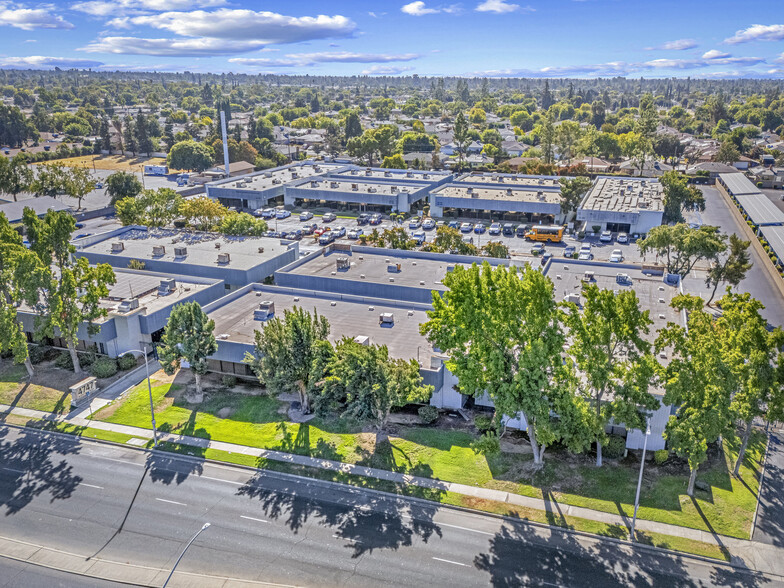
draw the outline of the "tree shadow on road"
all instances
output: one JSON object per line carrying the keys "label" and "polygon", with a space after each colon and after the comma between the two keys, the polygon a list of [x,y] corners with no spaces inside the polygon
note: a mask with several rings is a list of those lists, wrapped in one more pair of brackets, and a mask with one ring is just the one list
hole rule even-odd
{"label": "tree shadow on road", "polygon": [[[185,481],[192,474],[201,475],[203,471],[203,459],[206,453],[206,447],[211,437],[204,428],[196,428],[194,423],[198,412],[194,410],[185,424],[180,434],[184,436],[197,437],[204,440],[204,447],[200,447],[189,444],[178,443],[176,440],[159,442],[159,450],[150,452],[147,458],[146,465],[152,483],[159,482],[169,486],[173,481],[178,485]],[[195,457],[201,459],[183,459],[169,453]]]}
{"label": "tree shadow on road", "polygon": [[[39,496],[49,494],[51,502],[68,499],[82,480],[80,476],[74,474],[72,466],[64,459],[58,460],[58,456],[65,456],[78,453],[81,447],[73,439],[65,438],[55,434],[49,434],[23,429],[15,439],[0,441],[0,464],[4,470],[0,482],[0,507],[5,507],[7,515],[16,514]],[[9,429],[1,429],[0,438],[8,437]]]}

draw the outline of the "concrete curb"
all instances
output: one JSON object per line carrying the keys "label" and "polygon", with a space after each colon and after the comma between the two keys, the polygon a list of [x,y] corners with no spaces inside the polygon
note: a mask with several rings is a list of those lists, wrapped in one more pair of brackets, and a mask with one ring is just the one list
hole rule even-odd
{"label": "concrete curb", "polygon": [[409,501],[434,509],[442,508],[485,517],[489,517],[518,524],[525,524],[540,528],[586,538],[596,541],[607,541],[637,549],[641,549],[653,553],[673,555],[677,557],[683,557],[713,565],[728,567],[746,572],[751,575],[758,574],[777,579],[784,579],[784,575],[761,571],[740,564],[688,553],[590,533],[549,524],[473,509],[466,507],[441,503],[418,497],[392,493],[377,489],[354,487],[349,484],[325,480],[226,462],[214,459],[185,455],[165,450],[131,446],[113,441],[80,437],[59,431],[49,431],[11,424],[2,423],[6,426],[21,429],[31,429],[43,434],[51,434],[81,439],[85,442],[97,443],[139,451],[149,454],[158,453],[165,454],[171,458],[187,462],[206,462],[222,468],[240,470],[256,473],[262,472],[280,478],[307,482],[326,487],[355,488],[357,493],[373,494],[392,499]]}

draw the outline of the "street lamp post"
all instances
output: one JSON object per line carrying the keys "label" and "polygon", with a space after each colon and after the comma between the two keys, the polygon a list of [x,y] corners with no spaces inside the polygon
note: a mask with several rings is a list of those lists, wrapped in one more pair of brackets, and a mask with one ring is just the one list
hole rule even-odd
{"label": "street lamp post", "polygon": [[166,588],[177,566],[186,552],[190,546],[200,534],[210,526],[210,523],[205,523],[192,537],[186,545],[180,554],[170,572],[166,580],[163,585],[163,588]]}
{"label": "street lamp post", "polygon": [[630,538],[632,542],[636,541],[635,529],[641,489],[647,446],[648,439],[650,435],[650,420],[648,417],[647,422],[647,427],[644,440],[643,452],[639,474],[635,500],[633,518],[630,530]]}
{"label": "street lamp post", "polygon": [[144,355],[149,397],[151,413],[151,420],[153,431],[154,448],[158,448],[158,443],[156,423],[154,413],[154,407],[152,394],[147,351],[146,345],[143,349],[144,350],[136,349],[129,350],[128,352],[139,352]]}

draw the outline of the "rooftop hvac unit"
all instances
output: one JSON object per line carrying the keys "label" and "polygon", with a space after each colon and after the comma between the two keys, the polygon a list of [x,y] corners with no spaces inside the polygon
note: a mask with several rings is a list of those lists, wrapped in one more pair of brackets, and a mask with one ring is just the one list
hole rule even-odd
{"label": "rooftop hvac unit", "polygon": [[260,302],[258,309],[254,309],[254,320],[266,320],[274,316],[275,310],[274,306],[274,302],[268,300]]}
{"label": "rooftop hvac unit", "polygon": [[394,317],[393,313],[381,313],[379,316],[379,324],[382,325],[386,324],[391,325],[395,324],[394,323]]}
{"label": "rooftop hvac unit", "polygon": [[400,263],[396,263],[398,264],[389,264],[387,267],[387,271],[391,273],[398,273],[401,271],[402,267]]}
{"label": "rooftop hvac unit", "polygon": [[501,176],[496,179],[498,179],[498,183],[504,183],[504,178],[505,177]]}
{"label": "rooftop hvac unit", "polygon": [[365,176],[371,176],[372,174],[372,173],[371,169],[367,169],[366,171],[365,169]]}
{"label": "rooftop hvac unit", "polygon": [[390,189],[391,193],[397,193],[398,189],[397,186],[391,186]]}
{"label": "rooftop hvac unit", "polygon": [[339,270],[348,270],[350,267],[350,262],[348,258],[346,257],[338,257],[336,260],[336,269]]}
{"label": "rooftop hvac unit", "polygon": [[293,172],[291,173],[292,179],[297,179],[299,176],[300,175],[296,172],[291,171]]}
{"label": "rooftop hvac unit", "polygon": [[580,295],[576,293],[571,293],[567,295],[566,295],[564,299],[564,302],[576,304],[579,304],[580,300]]}
{"label": "rooftop hvac unit", "polygon": [[139,301],[136,297],[132,299],[125,299],[121,301],[117,308],[117,312],[125,313],[138,308],[139,306]]}
{"label": "rooftop hvac unit", "polygon": [[220,249],[221,247],[221,243],[219,242],[215,242],[214,246],[216,249]]}
{"label": "rooftop hvac unit", "polygon": [[221,253],[219,253],[217,261],[220,264],[228,264],[230,261],[230,254],[225,252]]}
{"label": "rooftop hvac unit", "polygon": [[406,173],[406,177],[410,177],[409,178],[413,177],[413,172],[409,171]]}
{"label": "rooftop hvac unit", "polygon": [[272,177],[272,173],[270,172],[265,172],[263,175],[264,178],[270,178]]}
{"label": "rooftop hvac unit", "polygon": [[352,191],[358,191],[358,184],[352,184],[351,187]]}
{"label": "rooftop hvac unit", "polygon": [[155,257],[159,257],[165,255],[165,246],[161,245],[155,245],[152,249],[152,255]]}
{"label": "rooftop hvac unit", "polygon": [[378,190],[376,189],[378,188],[371,186],[369,187],[368,188],[368,193],[374,193]]}
{"label": "rooftop hvac unit", "polygon": [[538,199],[542,201],[545,200],[545,195],[543,191],[538,191],[537,194]]}
{"label": "rooftop hvac unit", "polygon": [[114,253],[122,252],[124,249],[124,243],[120,241],[111,244],[111,252]]}
{"label": "rooftop hvac unit", "polygon": [[280,184],[282,183],[281,179],[277,178],[273,178],[272,183],[275,184]]}
{"label": "rooftop hvac unit", "polygon": [[512,196],[512,188],[507,188],[506,193],[508,196]]}
{"label": "rooftop hvac unit", "polygon": [[474,189],[472,188],[474,187],[468,187],[467,189],[467,193],[469,194],[473,194]]}
{"label": "rooftop hvac unit", "polygon": [[335,181],[331,181],[333,182],[330,182],[330,188],[335,189],[339,187],[339,183]]}
{"label": "rooftop hvac unit", "polygon": [[166,279],[162,279],[159,286],[158,293],[159,295],[163,296],[167,295],[172,292],[176,289],[176,280],[173,278],[168,278]]}
{"label": "rooftop hvac unit", "polygon": [[187,247],[175,247],[174,250],[174,254],[175,258],[182,258],[187,256]]}
{"label": "rooftop hvac unit", "polygon": [[355,342],[361,345],[368,346],[371,339],[367,336],[356,336],[354,339]]}
{"label": "rooftop hvac unit", "polygon": [[258,253],[263,254],[265,250],[265,248],[263,247],[259,247],[258,249]]}
{"label": "rooftop hvac unit", "polygon": [[320,173],[321,171],[321,167],[318,165],[314,165],[314,170],[316,173]]}
{"label": "rooftop hvac unit", "polygon": [[423,177],[423,179],[427,179],[426,180],[430,178],[429,174],[424,174]]}
{"label": "rooftop hvac unit", "polygon": [[393,174],[389,171],[385,171],[384,173],[384,177],[391,177],[392,175]]}
{"label": "rooftop hvac unit", "polygon": [[319,182],[317,181],[311,181],[311,186],[312,188],[316,188],[319,187]]}

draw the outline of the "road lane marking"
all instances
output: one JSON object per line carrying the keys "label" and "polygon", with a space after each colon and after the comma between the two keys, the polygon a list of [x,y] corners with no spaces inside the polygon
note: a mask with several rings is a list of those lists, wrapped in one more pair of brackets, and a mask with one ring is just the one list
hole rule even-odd
{"label": "road lane marking", "polygon": [[104,487],[103,487],[82,482],[78,485],[98,489],[104,489]]}
{"label": "road lane marking", "polygon": [[167,503],[169,503],[182,506],[187,506],[187,504],[175,501],[165,499],[157,498],[155,500]]}
{"label": "road lane marking", "polygon": [[243,485],[246,483],[240,482],[212,477],[204,475],[201,475],[200,478],[216,481],[223,482],[235,485]]}
{"label": "road lane marking", "polygon": [[467,531],[473,532],[485,535],[492,536],[496,534],[475,529],[444,523],[433,522],[434,525],[443,526],[462,530]]}
{"label": "road lane marking", "polygon": [[433,560],[435,560],[460,566],[467,567],[469,567],[468,564],[453,561],[436,557],[432,557]]}
{"label": "road lane marking", "polygon": [[267,520],[262,519],[243,515],[240,515],[240,519],[241,518],[258,522],[265,523],[269,523],[269,521]]}
{"label": "road lane marking", "polygon": [[25,472],[26,471],[17,469],[6,467],[1,468],[4,470],[22,474],[25,473]]}

